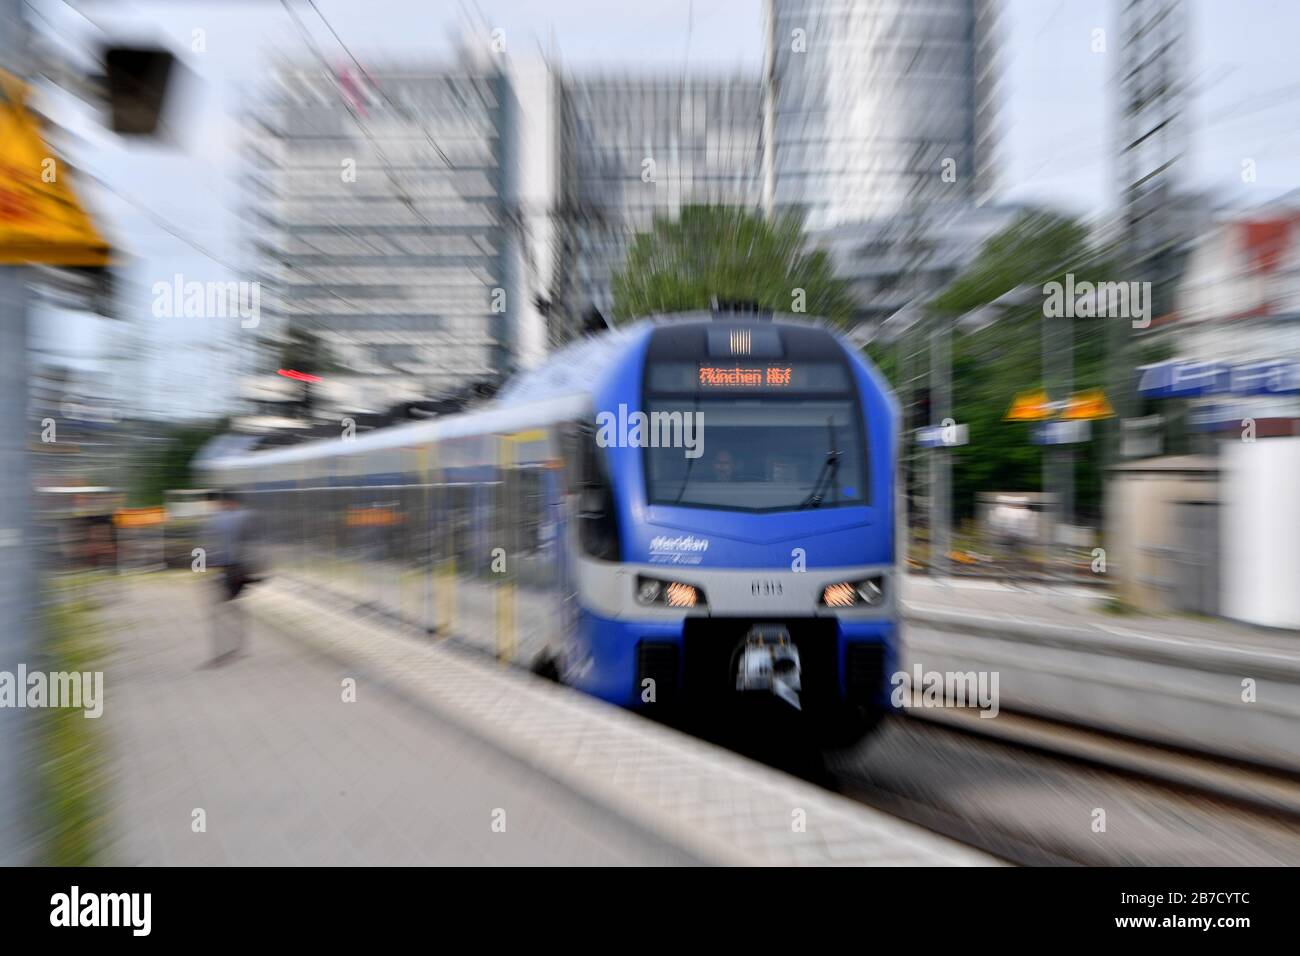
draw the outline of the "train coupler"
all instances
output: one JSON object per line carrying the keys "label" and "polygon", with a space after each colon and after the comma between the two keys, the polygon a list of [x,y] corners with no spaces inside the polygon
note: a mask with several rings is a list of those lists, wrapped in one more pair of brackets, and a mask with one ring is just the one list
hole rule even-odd
{"label": "train coupler", "polygon": [[801,668],[799,651],[790,639],[788,629],[780,625],[761,624],[753,626],[733,656],[736,678],[736,690],[742,692],[769,692],[797,710],[801,710]]}

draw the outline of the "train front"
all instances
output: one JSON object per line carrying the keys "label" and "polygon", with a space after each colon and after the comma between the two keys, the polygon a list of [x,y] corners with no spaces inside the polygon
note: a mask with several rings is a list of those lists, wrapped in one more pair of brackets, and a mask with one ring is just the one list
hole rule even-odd
{"label": "train front", "polygon": [[897,628],[894,488],[898,414],[879,374],[826,329],[812,325],[714,320],[653,325],[599,387],[582,508],[585,531],[578,585],[581,615],[574,666],[575,682],[604,699],[635,707],[728,707],[743,700],[801,714],[834,737],[852,738],[869,728],[888,705],[888,676],[895,669]]}

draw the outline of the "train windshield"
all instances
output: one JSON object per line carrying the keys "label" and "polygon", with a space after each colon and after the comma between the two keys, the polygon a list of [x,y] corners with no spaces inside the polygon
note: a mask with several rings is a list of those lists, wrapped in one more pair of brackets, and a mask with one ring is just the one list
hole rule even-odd
{"label": "train windshield", "polygon": [[707,385],[688,394],[685,389],[673,388],[656,393],[655,385],[674,385],[678,376],[671,372],[650,375],[645,406],[651,423],[678,420],[696,423],[694,442],[686,448],[662,442],[659,447],[644,447],[648,503],[740,511],[784,511],[869,504],[869,492],[864,431],[856,397],[846,389],[848,375],[838,366],[819,375],[802,376],[810,387],[786,392],[785,386],[747,388],[732,370],[701,369],[697,374],[723,383],[718,387]]}

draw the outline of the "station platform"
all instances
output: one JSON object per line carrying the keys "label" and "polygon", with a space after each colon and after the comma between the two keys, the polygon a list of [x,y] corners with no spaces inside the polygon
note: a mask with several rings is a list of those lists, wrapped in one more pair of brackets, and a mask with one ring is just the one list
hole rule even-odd
{"label": "station platform", "polygon": [[[99,614],[109,626],[103,724],[114,766],[110,863],[178,865],[269,864],[819,865],[995,865],[997,859],[728,751],[467,651],[322,602],[280,581],[256,585],[241,598],[251,622],[247,652],[218,667],[207,667],[214,584],[183,571],[122,578]],[[347,680],[354,681],[355,702],[344,701]],[[196,810],[203,810],[204,831],[195,832]]]}
{"label": "station platform", "polygon": [[1108,591],[1074,585],[1018,584],[955,576],[943,577],[909,574],[902,578],[902,595],[906,611],[921,620],[937,614],[960,613],[975,618],[1005,618],[1012,622],[1075,627],[1114,635],[1134,634],[1185,642],[1189,649],[1224,647],[1275,654],[1300,663],[1300,631],[1258,627],[1225,619],[1173,614],[1113,614],[1104,609]]}
{"label": "station platform", "polygon": [[1120,734],[1140,740],[1295,773],[1300,765],[1300,634],[1199,617],[1109,614],[1103,607],[1104,594],[1076,586],[1021,586],[957,578],[928,578],[909,574],[902,585],[904,671],[996,672],[1002,708]]}

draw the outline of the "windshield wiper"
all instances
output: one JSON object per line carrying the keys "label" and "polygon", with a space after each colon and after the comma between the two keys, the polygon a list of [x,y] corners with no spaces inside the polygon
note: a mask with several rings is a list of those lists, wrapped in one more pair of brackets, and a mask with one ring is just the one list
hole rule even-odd
{"label": "windshield wiper", "polygon": [[836,437],[832,415],[828,419],[829,448],[821,470],[808,497],[800,504],[799,509],[816,508],[824,501],[827,490],[833,491],[838,499],[838,470],[842,453],[836,446]]}
{"label": "windshield wiper", "polygon": [[[674,499],[674,505],[679,504],[681,501],[690,479],[693,466],[697,458],[688,458],[686,467],[682,482]],[[693,399],[693,415],[698,413],[700,398],[697,391]]]}

